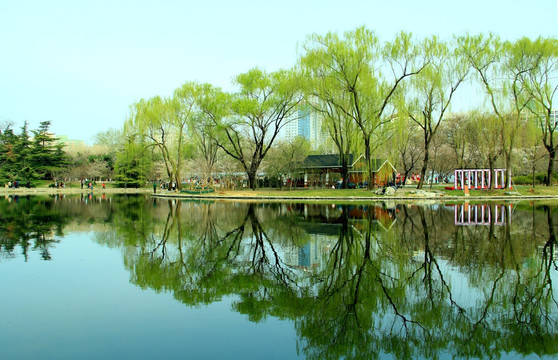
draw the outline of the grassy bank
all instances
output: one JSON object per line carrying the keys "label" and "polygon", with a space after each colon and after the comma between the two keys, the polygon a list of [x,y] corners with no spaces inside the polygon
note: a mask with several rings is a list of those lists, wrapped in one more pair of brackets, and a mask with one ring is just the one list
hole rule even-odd
{"label": "grassy bank", "polygon": [[[304,189],[285,189],[281,190],[277,189],[237,190],[219,190],[210,194],[204,194],[204,197],[221,197],[225,196],[238,197],[269,197],[292,198],[349,198],[353,197],[358,198],[377,198],[386,197],[383,195],[377,195],[372,191],[365,189],[315,189],[308,188]],[[512,189],[500,190],[471,190],[469,197],[474,198],[481,197],[494,198],[520,196],[531,197],[543,196],[550,197],[558,197],[558,186],[548,187],[538,186],[534,189],[528,185],[523,186],[517,186]],[[461,197],[466,198],[463,190],[446,190],[445,186],[441,186],[425,187],[423,190],[427,197]],[[416,195],[417,190],[416,187],[407,186],[396,191],[394,197],[410,198],[419,197],[424,197],[424,195]],[[161,194],[172,194],[164,190]]]}
{"label": "grassy bank", "polygon": [[[318,198],[381,198],[385,195],[377,195],[368,189],[309,189],[289,189],[225,190],[218,190],[209,194],[204,194],[205,197],[239,197],[294,198],[298,199],[303,198],[313,199]],[[470,190],[470,198],[495,198],[521,196],[526,197],[558,197],[558,186],[547,187],[541,186],[534,187],[527,185],[519,185],[510,190]],[[34,188],[29,189],[20,187],[19,189],[0,188],[0,193],[7,194],[13,193],[24,194],[49,193],[72,193],[91,192],[87,188],[81,189],[79,182],[65,184],[65,188],[58,189],[50,187],[51,181],[43,184],[38,183]],[[137,189],[133,188],[124,189],[115,187],[108,182],[104,190],[99,182],[93,189],[93,193],[152,193],[152,185]],[[428,197],[461,197],[465,198],[463,190],[446,190],[443,185],[423,188]],[[409,186],[398,190],[393,197],[410,198],[419,198],[425,196],[416,194],[416,188]],[[187,195],[158,189],[156,194],[171,195]]]}

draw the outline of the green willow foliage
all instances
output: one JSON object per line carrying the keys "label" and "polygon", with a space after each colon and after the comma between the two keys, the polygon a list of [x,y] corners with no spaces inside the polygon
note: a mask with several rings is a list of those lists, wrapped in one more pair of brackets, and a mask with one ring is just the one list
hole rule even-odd
{"label": "green willow foliage", "polygon": [[[178,182],[181,177],[181,164],[188,155],[184,150],[187,144],[197,144],[199,157],[208,159],[205,168],[214,170],[215,148],[227,155],[230,160],[246,173],[251,188],[255,186],[255,177],[283,126],[288,122],[295,107],[301,103],[308,104],[323,117],[324,127],[343,165],[350,154],[363,153],[369,165],[365,174],[371,187],[375,182],[375,176],[370,165],[373,158],[382,156],[405,168],[406,173],[413,170],[401,165],[409,163],[398,149],[407,146],[410,136],[395,136],[405,128],[420,135],[412,138],[422,155],[414,171],[420,170],[422,180],[431,171],[442,172],[441,166],[454,169],[462,165],[469,167],[506,167],[514,173],[527,173],[532,169],[521,158],[531,158],[533,163],[542,156],[528,155],[538,146],[546,153],[542,155],[548,160],[547,181],[549,185],[558,146],[553,98],[558,86],[555,80],[558,72],[558,40],[542,38],[534,40],[525,38],[507,42],[494,35],[461,35],[445,41],[434,36],[416,40],[409,34],[402,32],[389,41],[381,41],[372,30],[361,27],[340,35],[332,32],[323,35],[311,34],[303,44],[301,54],[296,66],[289,70],[266,73],[256,68],[235,77],[236,93],[228,94],[210,85],[187,82],[168,100],[157,96],[134,103],[130,123],[135,130],[164,160],[168,177]],[[467,83],[477,90],[479,103],[485,102],[481,109],[471,109],[495,120],[493,132],[498,134],[488,155],[472,136],[466,140],[472,145],[467,154],[458,149],[443,127],[457,127],[462,122],[474,122],[470,112],[460,116],[451,113],[451,103],[462,94],[456,91]],[[457,155],[436,161],[442,152]],[[529,131],[537,134],[529,139],[524,136]],[[466,154],[475,160],[463,163]],[[346,165],[342,174],[348,174]]]}

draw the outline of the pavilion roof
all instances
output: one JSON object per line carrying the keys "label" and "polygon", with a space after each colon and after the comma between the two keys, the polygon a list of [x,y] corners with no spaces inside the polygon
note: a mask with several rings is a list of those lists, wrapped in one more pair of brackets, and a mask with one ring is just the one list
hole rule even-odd
{"label": "pavilion roof", "polygon": [[[327,154],[325,155],[310,155],[304,160],[302,164],[302,168],[307,169],[341,168],[340,158],[339,154]],[[394,166],[386,159],[371,159],[371,163],[372,167],[375,172],[379,171],[386,163],[395,171]],[[362,159],[364,159],[364,155],[361,155],[356,158],[352,153],[348,157],[348,168],[350,169],[354,167],[356,163]]]}

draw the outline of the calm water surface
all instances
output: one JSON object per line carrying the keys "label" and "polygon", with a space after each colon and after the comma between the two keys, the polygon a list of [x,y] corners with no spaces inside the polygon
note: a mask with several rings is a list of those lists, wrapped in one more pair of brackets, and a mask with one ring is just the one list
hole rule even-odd
{"label": "calm water surface", "polygon": [[153,200],[146,196],[113,196],[0,198],[0,355],[6,359],[164,359],[175,358],[312,359],[507,358],[523,359],[554,358],[558,357],[557,248],[558,203],[425,204],[375,203],[361,205]]}

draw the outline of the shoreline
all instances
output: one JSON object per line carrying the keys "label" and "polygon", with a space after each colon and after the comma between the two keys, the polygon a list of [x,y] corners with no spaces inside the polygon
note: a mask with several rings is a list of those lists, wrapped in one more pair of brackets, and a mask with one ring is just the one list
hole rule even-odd
{"label": "shoreline", "polygon": [[449,201],[477,201],[481,200],[494,201],[510,200],[515,201],[544,200],[558,200],[558,195],[537,195],[525,196],[521,195],[515,196],[511,195],[503,196],[450,196],[446,195],[442,196],[413,196],[409,195],[395,196],[376,195],[367,197],[365,196],[345,196],[341,197],[309,196],[260,196],[216,195],[204,195],[182,194],[158,194],[151,194],[152,197],[174,199],[209,200],[245,200],[256,201],[260,200],[273,201],[371,201],[415,201],[419,202],[426,201],[436,201],[440,202]]}
{"label": "shoreline", "polygon": [[259,200],[274,201],[383,201],[423,201],[427,200],[432,201],[468,201],[472,200],[477,201],[481,200],[492,201],[513,200],[511,201],[526,200],[558,200],[558,195],[487,195],[477,196],[451,195],[433,192],[426,192],[426,194],[410,194],[410,191],[397,195],[378,195],[371,193],[369,197],[360,195],[356,196],[347,195],[341,196],[323,196],[292,194],[279,195],[273,194],[268,195],[260,193],[253,194],[247,191],[222,191],[218,193],[206,194],[191,194],[172,192],[165,190],[161,190],[154,194],[151,188],[111,188],[103,189],[100,187],[95,187],[92,191],[88,189],[72,188],[54,189],[56,188],[20,188],[16,189],[8,188],[0,188],[0,196],[19,195],[41,195],[82,194],[148,194],[155,198],[180,199],[219,200],[246,200],[255,201]]}
{"label": "shoreline", "polygon": [[101,193],[110,194],[122,194],[145,193],[149,193],[151,189],[141,188],[137,189],[133,188],[126,189],[122,188],[109,188],[103,189],[99,186],[94,188],[92,192],[90,189],[72,188],[64,188],[60,189],[52,188],[19,188],[15,189],[11,188],[0,188],[0,195],[41,195],[64,194],[103,194]]}

